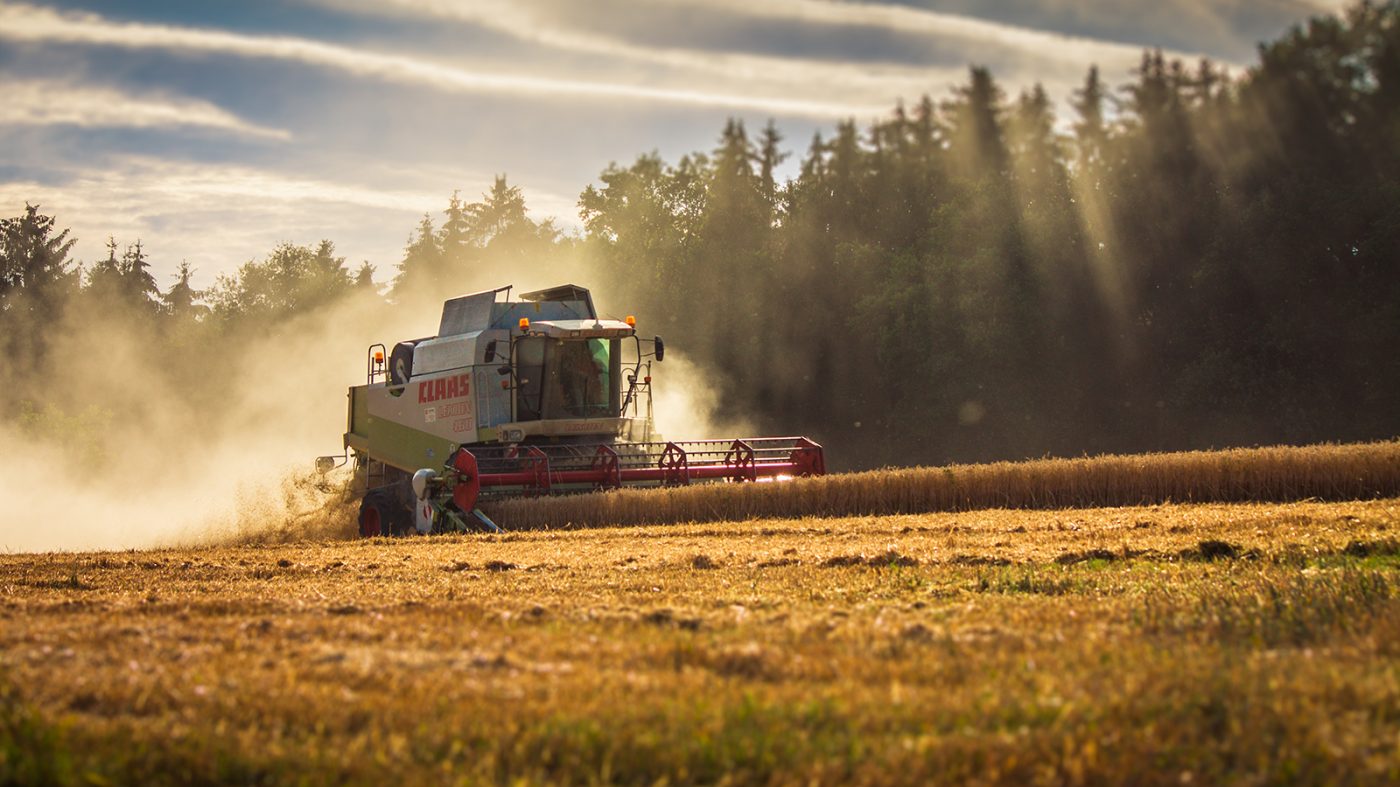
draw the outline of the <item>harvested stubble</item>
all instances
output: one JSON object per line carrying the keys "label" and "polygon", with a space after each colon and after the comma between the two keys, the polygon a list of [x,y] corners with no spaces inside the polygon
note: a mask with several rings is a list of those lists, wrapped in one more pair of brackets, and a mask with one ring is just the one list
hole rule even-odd
{"label": "harvested stubble", "polygon": [[1059,512],[996,510],[962,513],[449,536],[86,554],[0,555],[0,784],[771,784],[775,785],[1400,784],[1400,499],[1338,503],[1172,505]]}
{"label": "harvested stubble", "polygon": [[776,483],[707,485],[662,489],[626,490],[566,497],[504,500],[487,506],[488,513],[512,529],[655,524],[777,518],[905,514],[1001,508],[1050,509],[1153,504],[1167,502],[1220,502],[1364,499],[1400,495],[1400,440],[1374,443],[1263,448],[1077,458],[879,470]]}

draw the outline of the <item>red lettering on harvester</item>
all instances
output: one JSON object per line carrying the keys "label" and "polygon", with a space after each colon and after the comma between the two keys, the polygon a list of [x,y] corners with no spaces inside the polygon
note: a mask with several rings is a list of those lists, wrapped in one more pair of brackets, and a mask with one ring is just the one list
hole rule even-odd
{"label": "red lettering on harvester", "polygon": [[445,399],[452,399],[470,396],[470,374],[460,374],[452,377],[420,382],[418,389],[418,400],[420,405]]}

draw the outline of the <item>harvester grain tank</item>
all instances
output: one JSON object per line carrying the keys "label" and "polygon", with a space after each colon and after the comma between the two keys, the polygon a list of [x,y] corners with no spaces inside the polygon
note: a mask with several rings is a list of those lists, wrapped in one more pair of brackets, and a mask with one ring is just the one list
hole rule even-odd
{"label": "harvester grain tank", "polygon": [[[641,339],[632,316],[622,320],[599,318],[588,289],[564,285],[510,297],[511,286],[446,300],[436,336],[368,348],[366,384],[349,388],[345,449],[353,459],[358,487],[364,490],[359,520],[361,536],[446,532],[497,528],[477,507],[479,501],[496,497],[600,491],[628,486],[684,485],[700,481],[755,481],[825,473],[822,447],[803,437],[667,441],[655,432],[652,408],[652,364],[663,360],[666,348],[661,338]],[[317,466],[329,468],[336,458],[321,457]]]}

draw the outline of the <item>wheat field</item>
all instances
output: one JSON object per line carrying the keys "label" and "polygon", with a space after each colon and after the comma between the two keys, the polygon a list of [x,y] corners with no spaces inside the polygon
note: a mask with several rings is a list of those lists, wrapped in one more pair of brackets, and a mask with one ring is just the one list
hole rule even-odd
{"label": "wheat field", "polygon": [[1400,765],[1400,499],[1349,502],[1182,503],[1124,507],[812,517],[437,537],[214,546],[132,552],[0,556],[0,784],[440,784],[1028,784],[1396,783]]}
{"label": "wheat field", "polygon": [[1375,443],[1262,448],[1096,457],[878,470],[772,483],[708,485],[654,489],[621,490],[565,497],[504,500],[483,506],[486,512],[509,529],[582,527],[820,516],[880,515],[1001,508],[1063,508],[1139,505],[1168,502],[1215,502],[1367,499],[1400,495],[1400,440]]}

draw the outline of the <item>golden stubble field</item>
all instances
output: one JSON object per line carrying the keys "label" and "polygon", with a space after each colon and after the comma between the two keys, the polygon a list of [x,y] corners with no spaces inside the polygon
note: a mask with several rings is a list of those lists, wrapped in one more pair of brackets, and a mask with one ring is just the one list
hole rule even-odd
{"label": "golden stubble field", "polygon": [[278,782],[973,783],[1394,783],[1400,769],[1400,500],[1345,503],[1175,505],[1054,511],[1005,511],[748,522],[111,553],[0,556],[0,783]]}

